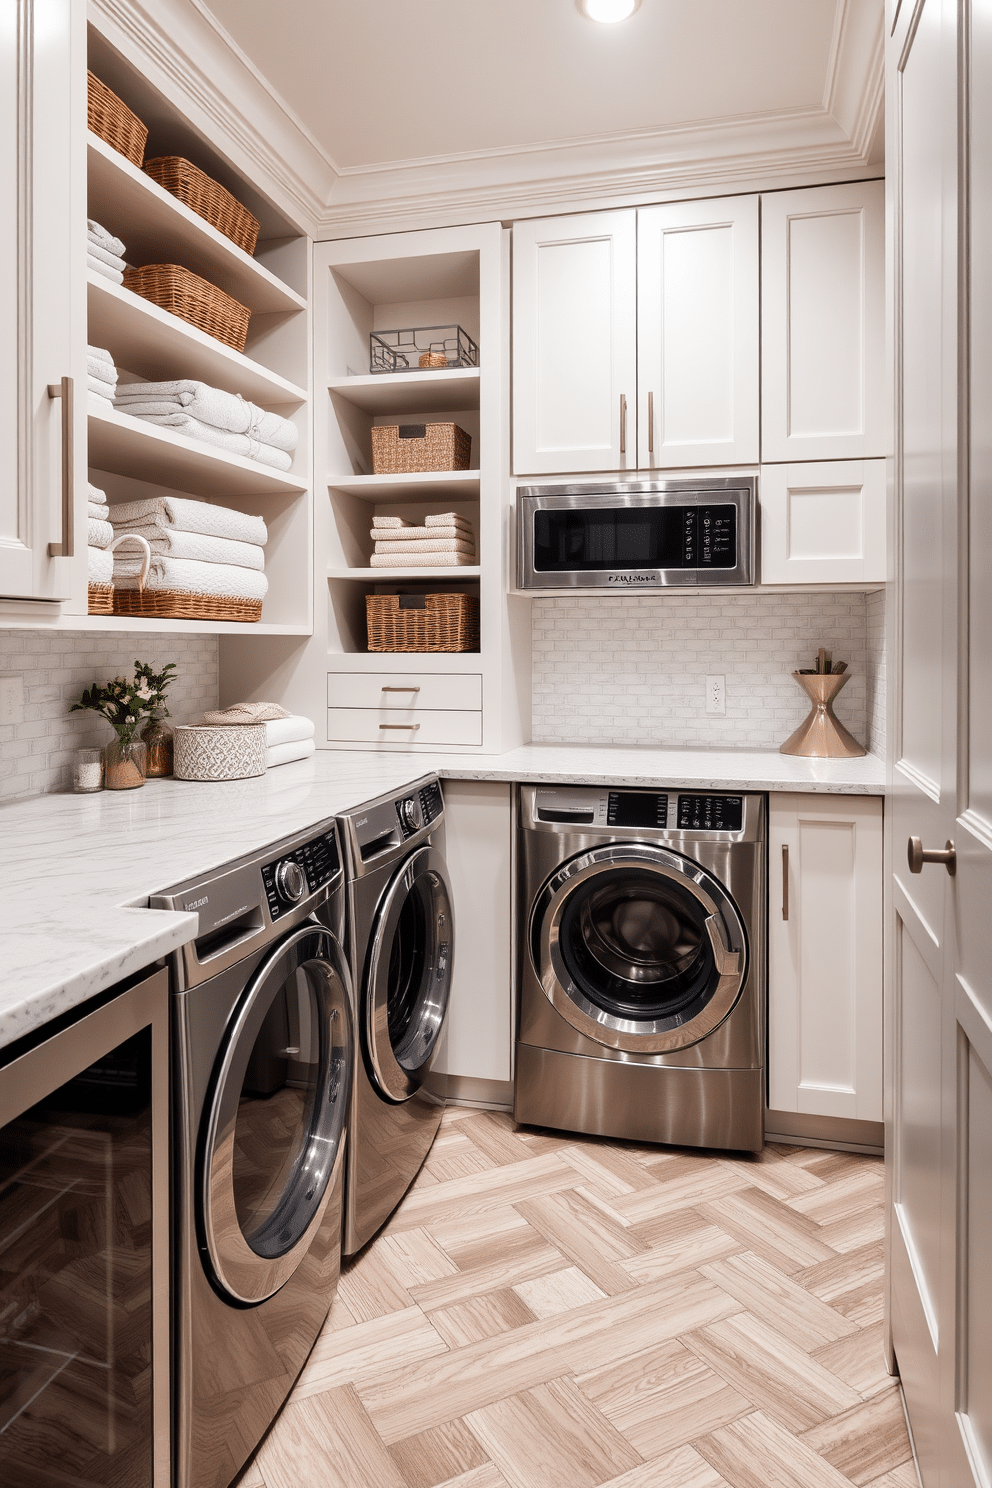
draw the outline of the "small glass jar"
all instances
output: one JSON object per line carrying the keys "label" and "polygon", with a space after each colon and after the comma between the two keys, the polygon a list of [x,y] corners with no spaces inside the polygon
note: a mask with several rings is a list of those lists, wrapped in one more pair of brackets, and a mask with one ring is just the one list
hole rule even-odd
{"label": "small glass jar", "polygon": [[147,747],[147,755],[145,773],[147,778],[169,777],[173,775],[174,761],[174,735],[161,718],[155,716],[147,722],[141,732],[141,739]]}
{"label": "small glass jar", "polygon": [[125,746],[115,737],[104,749],[105,783],[107,789],[127,790],[143,786],[145,782],[146,745],[139,740],[133,740]]}
{"label": "small glass jar", "polygon": [[82,748],[75,751],[72,762],[72,789],[74,793],[90,793],[104,789],[103,760],[103,751],[98,748]]}

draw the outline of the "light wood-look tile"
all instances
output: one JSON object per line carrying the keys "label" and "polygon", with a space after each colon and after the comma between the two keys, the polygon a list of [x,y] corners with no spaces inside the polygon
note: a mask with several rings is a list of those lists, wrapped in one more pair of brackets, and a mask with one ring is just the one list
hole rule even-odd
{"label": "light wood-look tile", "polygon": [[702,1212],[742,1242],[743,1247],[757,1253],[787,1274],[835,1257],[836,1252],[820,1238],[818,1225],[761,1190],[751,1187],[713,1200],[702,1207]]}
{"label": "light wood-look tile", "polygon": [[584,1272],[575,1267],[569,1267],[529,1281],[519,1282],[512,1287],[536,1318],[549,1318],[569,1311],[584,1304],[604,1299],[606,1295]]}
{"label": "light wood-look tile", "polygon": [[452,1258],[458,1268],[449,1274],[411,1287],[411,1295],[425,1312],[449,1308],[477,1296],[562,1269],[566,1263],[561,1253],[538,1232],[527,1226],[509,1232],[486,1246],[481,1242],[454,1252]]}
{"label": "light wood-look tile", "polygon": [[462,1477],[475,1469],[491,1464],[486,1452],[465,1422],[458,1420],[395,1443],[388,1450],[409,1488],[435,1488],[438,1484]]}
{"label": "light wood-look tile", "polygon": [[645,1237],[650,1232],[656,1237],[649,1248],[621,1263],[626,1273],[639,1282],[657,1280],[689,1268],[730,1256],[741,1249],[741,1241],[720,1227],[709,1222],[695,1210],[687,1208],[665,1218],[634,1227],[639,1237]]}
{"label": "light wood-look tile", "polygon": [[849,1480],[782,1426],[762,1411],[743,1417],[694,1443],[695,1449],[735,1488],[850,1488]]}
{"label": "light wood-look tile", "polygon": [[[510,1204],[495,1204],[488,1210],[481,1213],[444,1219],[427,1217],[425,1227],[437,1244],[450,1256],[463,1247],[478,1243],[486,1244],[495,1242],[497,1238],[511,1230],[525,1227],[527,1222],[520,1212]],[[392,1233],[391,1224],[387,1229],[387,1233]]]}
{"label": "light wood-look tile", "polygon": [[863,1214],[868,1206],[882,1202],[884,1194],[884,1172],[880,1161],[868,1159],[869,1166],[845,1173],[834,1182],[822,1185],[811,1192],[795,1196],[787,1201],[790,1207],[823,1225],[827,1225]]}
{"label": "light wood-look tile", "polygon": [[859,1487],[905,1463],[912,1455],[906,1432],[902,1405],[898,1390],[893,1388],[820,1424],[804,1434],[803,1441]]}
{"label": "light wood-look tile", "polygon": [[536,1317],[513,1288],[506,1288],[472,1298],[458,1305],[430,1313],[431,1325],[450,1348],[457,1348],[502,1334],[536,1321]]}
{"label": "light wood-look tile", "polygon": [[431,1229],[440,1221],[484,1215],[492,1205],[511,1204],[543,1193],[559,1191],[574,1185],[575,1170],[553,1154],[525,1159],[521,1162],[492,1168],[428,1188],[410,1191],[390,1220],[390,1233],[423,1226],[429,1217]]}
{"label": "light wood-look tile", "polygon": [[277,1427],[265,1437],[256,1459],[267,1488],[300,1488],[301,1483],[320,1484],[322,1488],[409,1488],[368,1418],[351,1385],[303,1399],[292,1397],[279,1416]]}
{"label": "light wood-look tile", "polygon": [[882,1321],[858,1328],[851,1336],[834,1343],[825,1345],[813,1351],[813,1357],[826,1368],[850,1385],[865,1399],[896,1386],[894,1378],[887,1373],[884,1349],[884,1330]]}
{"label": "light wood-look tile", "polygon": [[652,1219],[674,1208],[696,1205],[712,1199],[721,1199],[749,1186],[747,1178],[722,1163],[720,1159],[712,1158],[706,1166],[697,1160],[685,1159],[691,1165],[678,1175],[653,1184],[649,1187],[617,1198],[612,1207],[632,1224]]}
{"label": "light wood-look tile", "polygon": [[444,1482],[438,1488],[508,1488],[505,1478],[493,1464],[490,1463]]}
{"label": "light wood-look tile", "polygon": [[726,1259],[699,1266],[702,1273],[732,1295],[752,1313],[760,1317],[774,1319],[774,1329],[806,1352],[858,1333],[858,1326],[759,1257],[749,1252],[742,1252]]}
{"label": "light wood-look tile", "polygon": [[727,1488],[726,1482],[693,1448],[685,1446],[652,1461],[604,1484],[601,1488]]}
{"label": "light wood-look tile", "polygon": [[410,1293],[398,1278],[393,1254],[384,1250],[383,1236],[367,1247],[359,1260],[343,1264],[338,1285],[338,1294],[358,1323],[364,1323],[393,1312],[408,1310],[413,1303]]}
{"label": "light wood-look tile", "polygon": [[559,1156],[576,1170],[586,1183],[606,1194],[623,1195],[654,1187],[655,1181],[642,1165],[621,1151],[610,1147],[595,1150],[587,1145],[572,1144],[561,1149]]}
{"label": "light wood-look tile", "polygon": [[559,1379],[497,1402],[467,1415],[467,1423],[512,1488],[528,1488],[539,1482],[546,1488],[591,1488],[640,1464],[641,1458],[629,1442],[586,1399],[571,1380]]}
{"label": "light wood-look tile", "polygon": [[861,1212],[847,1215],[833,1222],[821,1224],[821,1236],[837,1253],[848,1253],[879,1241],[884,1238],[885,1216],[883,1203],[878,1203]]}
{"label": "light wood-look tile", "polygon": [[612,1295],[631,1288],[632,1279],[618,1262],[638,1253],[641,1245],[620,1222],[591,1200],[587,1192],[571,1191],[525,1201],[517,1206],[519,1212],[563,1254],[571,1259],[605,1294]]}
{"label": "light wood-look tile", "polygon": [[384,1371],[448,1352],[448,1347],[418,1307],[410,1307],[402,1312],[394,1312],[344,1331],[324,1332],[318,1339],[294,1390],[294,1398],[304,1398],[347,1383],[355,1384],[380,1377]]}
{"label": "light wood-look tile", "polygon": [[465,1133],[479,1150],[489,1157],[494,1164],[501,1165],[528,1160],[536,1154],[516,1134],[512,1118],[501,1113],[477,1112],[460,1124],[460,1130]]}
{"label": "light wood-look tile", "polygon": [[425,1284],[456,1273],[458,1266],[426,1229],[414,1229],[396,1235],[385,1234],[378,1243],[383,1263],[398,1277],[402,1277],[405,1289]]}
{"label": "light wood-look tile", "polygon": [[914,1459],[910,1458],[903,1464],[871,1482],[867,1488],[922,1488]]}

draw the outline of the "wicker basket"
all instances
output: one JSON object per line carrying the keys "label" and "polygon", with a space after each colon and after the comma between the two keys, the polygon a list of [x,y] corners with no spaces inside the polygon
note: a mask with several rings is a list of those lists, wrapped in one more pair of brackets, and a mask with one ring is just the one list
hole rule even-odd
{"label": "wicker basket", "polygon": [[87,116],[88,128],[140,169],[149,130],[111,89],[92,73],[88,71],[88,103]]}
{"label": "wicker basket", "polygon": [[114,613],[113,603],[114,589],[113,584],[106,585],[89,583],[88,588],[88,614],[110,615]]}
{"label": "wicker basket", "polygon": [[183,267],[172,264],[154,264],[125,270],[123,283],[125,287],[241,352],[245,346],[251,311],[211,283]]}
{"label": "wicker basket", "polygon": [[479,647],[479,599],[469,595],[448,592],[422,595],[366,595],[368,652],[450,652],[477,651]]}
{"label": "wicker basket", "polygon": [[114,615],[203,620],[228,620],[251,623],[261,620],[262,601],[167,590],[129,589],[114,588],[113,595],[113,611]]}
{"label": "wicker basket", "polygon": [[144,171],[162,187],[207,221],[251,256],[254,252],[260,227],[258,220],[227,190],[188,160],[178,156],[154,157],[144,163]]}
{"label": "wicker basket", "polygon": [[471,437],[455,423],[435,423],[431,424],[388,425],[372,427],[373,470],[375,474],[390,474],[468,470],[471,454]]}

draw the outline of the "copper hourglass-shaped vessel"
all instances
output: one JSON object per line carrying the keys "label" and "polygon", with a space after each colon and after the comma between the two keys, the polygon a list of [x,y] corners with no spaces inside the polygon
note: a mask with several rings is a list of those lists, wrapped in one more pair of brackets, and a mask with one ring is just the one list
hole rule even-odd
{"label": "copper hourglass-shaped vessel", "polygon": [[813,706],[808,716],[779,749],[784,754],[814,758],[851,758],[865,755],[866,751],[834,715],[833,702],[840,690],[850,679],[850,673],[811,673],[795,671],[792,675],[809,696]]}

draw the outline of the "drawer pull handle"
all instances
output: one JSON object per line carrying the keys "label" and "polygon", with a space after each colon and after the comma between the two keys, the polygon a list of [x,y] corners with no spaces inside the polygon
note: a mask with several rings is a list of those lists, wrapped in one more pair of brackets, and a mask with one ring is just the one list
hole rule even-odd
{"label": "drawer pull handle", "polygon": [[384,685],[381,690],[384,693],[419,693],[421,689],[419,685],[413,686],[386,686]]}
{"label": "drawer pull handle", "polygon": [[58,384],[49,384],[47,390],[49,399],[61,398],[61,542],[48,544],[49,557],[74,557],[74,462],[73,455],[74,385],[72,377],[64,376]]}
{"label": "drawer pull handle", "polygon": [[787,844],[782,845],[782,866],[783,884],[782,917],[785,921],[789,921],[789,848]]}
{"label": "drawer pull handle", "polygon": [[418,723],[400,724],[380,723],[379,730],[401,730],[416,731],[422,726]]}

